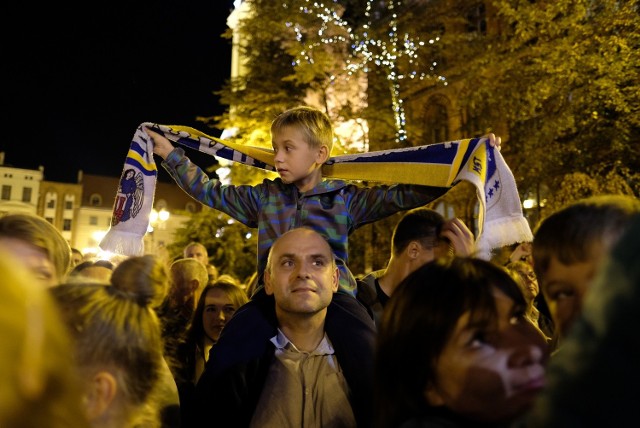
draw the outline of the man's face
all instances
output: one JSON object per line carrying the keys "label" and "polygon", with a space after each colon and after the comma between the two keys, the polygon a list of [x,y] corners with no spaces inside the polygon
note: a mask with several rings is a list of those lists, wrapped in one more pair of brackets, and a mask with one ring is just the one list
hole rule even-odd
{"label": "man's face", "polygon": [[185,249],[183,254],[184,258],[193,258],[199,261],[206,266],[209,263],[207,251],[205,247],[201,245],[191,245]]}
{"label": "man's face", "polygon": [[318,233],[308,229],[295,229],[285,234],[275,242],[271,250],[270,259],[271,263],[265,272],[265,290],[267,294],[274,295],[276,306],[276,311],[279,317],[294,314],[305,314],[312,315],[325,310],[331,301],[333,294],[338,288],[339,272],[334,262],[333,254],[328,244]]}

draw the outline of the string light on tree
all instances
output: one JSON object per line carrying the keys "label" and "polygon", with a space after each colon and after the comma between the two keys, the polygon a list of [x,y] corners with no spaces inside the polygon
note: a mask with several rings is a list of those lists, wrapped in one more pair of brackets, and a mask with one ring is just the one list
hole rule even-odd
{"label": "string light on tree", "polygon": [[[400,93],[400,81],[407,78],[423,80],[429,78],[446,85],[446,77],[436,74],[437,62],[432,62],[429,67],[430,74],[416,70],[407,71],[406,75],[401,73],[398,64],[402,59],[412,67],[420,67],[418,51],[426,43],[406,33],[398,34],[398,19],[397,11],[402,1],[386,1],[386,9],[389,17],[386,31],[380,32],[386,39],[375,38],[372,28],[372,10],[373,0],[367,0],[364,14],[365,22],[361,28],[355,29],[341,16],[345,8],[336,0],[330,0],[326,3],[320,1],[304,0],[298,8],[302,21],[297,23],[289,22],[285,24],[294,31],[296,39],[302,46],[293,63],[294,67],[305,63],[314,64],[314,50],[321,49],[329,45],[345,46],[350,55],[347,56],[344,69],[347,79],[359,72],[369,73],[372,63],[385,71],[389,85],[396,130],[396,142],[400,143],[406,140],[406,121],[403,103]],[[440,40],[436,37],[428,41],[431,46]],[[318,28],[317,34],[311,34],[308,28]],[[282,7],[289,8],[294,3],[284,3]],[[330,75],[330,79],[336,79],[340,76]]]}

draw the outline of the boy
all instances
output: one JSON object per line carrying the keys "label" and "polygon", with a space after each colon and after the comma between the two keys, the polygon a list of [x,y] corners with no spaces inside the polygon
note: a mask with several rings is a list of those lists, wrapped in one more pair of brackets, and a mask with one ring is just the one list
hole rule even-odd
{"label": "boy", "polygon": [[560,340],[567,335],[575,320],[581,314],[583,302],[601,262],[628,227],[635,214],[640,213],[640,200],[632,196],[616,195],[597,195],[577,201],[553,213],[541,222],[534,234],[533,249],[534,268],[540,289],[551,314],[557,339]]}
{"label": "boy", "polygon": [[[195,199],[229,215],[249,227],[258,229],[258,277],[261,284],[269,250],[275,239],[289,230],[303,226],[311,227],[326,237],[336,257],[340,273],[340,288],[351,293],[355,293],[356,282],[347,267],[348,259],[348,237],[355,229],[398,212],[425,205],[447,192],[448,188],[397,184],[389,186],[362,187],[339,180],[322,180],[321,166],[329,159],[334,136],[331,123],[327,115],[313,107],[301,106],[283,112],[272,122],[271,131],[275,166],[280,178],[273,180],[266,180],[255,186],[222,185],[218,180],[212,180],[186,157],[182,148],[176,148],[163,136],[151,130],[147,130],[154,143],[154,153],[163,158],[162,164],[179,186]],[[499,141],[490,133],[491,145],[499,147]]]}

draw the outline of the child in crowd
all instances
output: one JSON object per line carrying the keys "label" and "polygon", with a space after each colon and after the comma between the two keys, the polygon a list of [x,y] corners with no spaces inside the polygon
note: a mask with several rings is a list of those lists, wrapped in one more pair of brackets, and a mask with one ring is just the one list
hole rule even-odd
{"label": "child in crowd", "polygon": [[633,425],[632,421],[637,419],[637,406],[640,399],[640,373],[637,369],[640,358],[640,337],[633,328],[638,324],[640,302],[640,213],[628,223],[628,228],[611,249],[593,280],[582,311],[575,321],[562,346],[562,351],[553,356],[548,368],[547,386],[537,398],[531,410],[521,422],[513,427],[542,428],[573,427],[619,427]]}
{"label": "child in crowd", "polygon": [[[356,280],[348,269],[348,237],[355,229],[398,212],[425,205],[444,194],[449,188],[400,184],[363,187],[340,180],[323,180],[321,167],[329,159],[334,138],[331,122],[326,114],[312,107],[300,106],[284,111],[272,122],[271,131],[275,167],[280,177],[274,180],[266,180],[255,186],[245,185],[241,186],[223,185],[219,180],[211,179],[187,158],[183,149],[172,145],[168,139],[150,129],[146,130],[154,141],[154,152],[164,160],[162,164],[182,189],[197,200],[229,215],[249,227],[258,228],[258,272],[260,285],[269,249],[276,238],[291,229],[303,226],[311,227],[326,237],[336,257],[341,274],[340,285],[342,289],[355,294]],[[489,137],[493,146],[499,146],[499,140],[491,133]]]}
{"label": "child in crowd", "polygon": [[626,230],[635,214],[640,213],[640,200],[632,196],[616,195],[599,195],[577,201],[553,213],[542,221],[534,233],[533,250],[534,267],[540,290],[549,309],[559,346],[562,338],[567,335],[574,321],[582,311],[582,304],[600,264],[611,248]]}

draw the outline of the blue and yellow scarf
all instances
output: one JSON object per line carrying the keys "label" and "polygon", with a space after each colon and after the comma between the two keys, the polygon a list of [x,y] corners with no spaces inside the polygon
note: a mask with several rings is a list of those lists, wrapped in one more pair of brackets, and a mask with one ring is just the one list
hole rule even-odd
{"label": "blue and yellow scarf", "polygon": [[[474,138],[429,145],[336,156],[329,159],[322,168],[323,176],[337,179],[424,185],[449,188],[464,180],[475,186],[479,204],[478,231],[476,242],[480,257],[489,259],[491,249],[519,242],[532,241],[533,235],[523,212],[513,175],[497,148],[491,147],[487,138]],[[135,132],[125,163],[115,199],[111,227],[99,245],[103,250],[128,255],[139,255],[144,253],[143,238],[148,228],[157,177],[157,169],[153,156],[153,143],[145,131],[147,127],[154,129],[173,142],[210,155],[274,172],[274,152],[269,149],[247,146],[213,137],[187,126],[142,123]]]}

